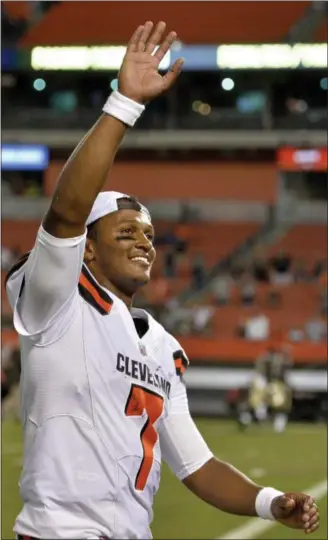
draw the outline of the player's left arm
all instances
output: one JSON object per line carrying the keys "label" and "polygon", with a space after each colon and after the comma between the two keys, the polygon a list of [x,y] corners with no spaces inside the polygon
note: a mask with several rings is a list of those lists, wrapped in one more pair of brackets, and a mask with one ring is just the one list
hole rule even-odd
{"label": "player's left arm", "polygon": [[231,464],[214,457],[192,419],[189,410],[186,389],[181,374],[177,369],[176,377],[171,393],[169,414],[163,422],[159,432],[160,444],[163,458],[175,474],[184,484],[190,490],[201,499],[224,512],[237,515],[252,516],[259,516],[265,519],[277,520],[286,525],[293,528],[302,528],[307,532],[313,532],[318,527],[319,521],[318,511],[314,500],[306,494],[294,493],[283,493],[271,488],[265,488],[255,483]]}

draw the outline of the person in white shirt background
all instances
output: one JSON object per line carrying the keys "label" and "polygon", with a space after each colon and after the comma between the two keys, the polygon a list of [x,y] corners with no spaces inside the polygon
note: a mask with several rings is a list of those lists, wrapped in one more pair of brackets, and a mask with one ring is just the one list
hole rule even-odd
{"label": "person in white shirt background", "polygon": [[302,493],[283,493],[273,488],[257,485],[230,464],[215,458],[191,419],[183,376],[189,361],[178,342],[147,313],[132,307],[133,296],[149,279],[155,256],[153,242],[154,232],[149,213],[135,198],[116,192],[101,192],[120,144],[129,126],[133,126],[149,101],[168,89],[179,76],[183,62],[179,59],[165,76],[158,73],[159,63],[177,37],[175,32],[165,33],[165,23],[146,23],[137,28],[130,41],[118,77],[119,85],[106,102],[102,115],[71,155],[60,176],[48,211],[39,230],[34,249],[12,268],[7,278],[7,292],[14,315],[14,325],[20,336],[22,370],[21,381],[21,406],[24,435],[24,458],[21,486],[23,508],[16,521],[15,530],[19,538],[151,538],[150,526],[154,496],[159,486],[161,459],[165,460],[176,475],[195,495],[222,511],[237,515],[254,516],[274,520],[309,533],[317,529],[319,522],[318,509],[312,497]]}

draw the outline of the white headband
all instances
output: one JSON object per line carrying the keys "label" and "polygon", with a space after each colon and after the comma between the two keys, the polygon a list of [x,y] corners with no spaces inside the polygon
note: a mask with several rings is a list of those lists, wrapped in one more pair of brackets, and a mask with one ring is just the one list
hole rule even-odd
{"label": "white headband", "polygon": [[[122,198],[130,198],[130,196],[119,192],[112,191],[108,191],[99,193],[95,201],[86,223],[86,226],[88,226],[102,217],[108,214],[115,212],[119,210],[118,202],[117,201]],[[140,207],[141,211],[145,212],[150,218],[150,214],[146,207],[138,203]]]}

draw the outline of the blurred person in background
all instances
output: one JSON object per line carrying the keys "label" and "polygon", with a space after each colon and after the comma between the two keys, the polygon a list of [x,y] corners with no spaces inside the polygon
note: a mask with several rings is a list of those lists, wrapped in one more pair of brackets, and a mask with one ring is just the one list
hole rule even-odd
{"label": "blurred person in background", "polygon": [[165,309],[162,316],[162,320],[163,324],[168,330],[176,333],[181,336],[191,335],[192,329],[192,309],[187,307],[181,306],[177,298],[173,297],[167,301],[165,305]]}
{"label": "blurred person in background", "polygon": [[193,205],[191,201],[181,201],[180,206],[180,213],[179,224],[186,224],[189,222],[194,222],[198,220],[200,216],[199,215],[199,210],[197,206]]}
{"label": "blurred person in background", "polygon": [[6,271],[10,269],[15,262],[19,259],[21,255],[21,251],[19,247],[18,246],[14,246],[10,249],[4,246],[1,246],[1,269]]}
{"label": "blurred person in background", "polygon": [[312,342],[319,343],[327,339],[327,325],[317,313],[314,313],[313,317],[306,322],[305,327],[305,335],[308,340]]}
{"label": "blurred person in background", "polygon": [[210,306],[195,306],[192,310],[192,332],[198,335],[206,334],[210,332],[210,326],[211,320],[215,312],[214,308]]}
{"label": "blurred person in background", "polygon": [[188,240],[190,232],[189,230],[189,226],[184,222],[178,222],[175,228],[176,238],[176,250],[179,255],[183,255],[187,252],[188,248]]}
{"label": "blurred person in background", "polygon": [[292,362],[290,356],[286,350],[275,350],[271,356],[269,366],[270,375],[267,387],[267,403],[272,417],[274,432],[281,433],[286,430],[289,415],[291,410],[292,402],[292,390],[288,382],[288,373],[292,366]]}
{"label": "blurred person in background", "polygon": [[244,336],[246,340],[251,341],[263,341],[267,340],[270,336],[270,321],[268,317],[264,314],[258,306],[256,306],[252,314],[244,323]]}
{"label": "blurred person in background", "polygon": [[191,272],[192,274],[192,284],[194,289],[198,291],[199,290],[200,290],[204,287],[206,280],[206,274],[204,257],[202,253],[198,253],[194,258],[192,262]]}
{"label": "blurred person in background", "polygon": [[317,279],[321,277],[322,275],[327,273],[327,261],[326,261],[322,259],[317,261],[316,261],[312,270],[312,274],[315,279]]}
{"label": "blurred person in background", "polygon": [[255,364],[254,372],[249,391],[249,408],[252,413],[254,419],[259,423],[261,423],[267,420],[268,413],[267,390],[270,378],[270,368],[274,352],[274,348],[269,348],[265,353],[258,358]]}
{"label": "blurred person in background", "polygon": [[254,277],[257,282],[266,283],[270,282],[269,281],[269,272],[268,265],[265,259],[258,258],[254,260],[252,267],[252,272]]}
{"label": "blurred person in background", "polygon": [[12,250],[4,246],[1,246],[1,269],[6,271],[9,270],[14,263],[15,262],[15,258],[13,253]]}
{"label": "blurred person in background", "polygon": [[279,252],[277,255],[273,256],[270,260],[271,273],[270,274],[270,280],[273,285],[288,285],[293,282],[293,277],[291,269],[292,264],[292,260],[290,256],[283,252]]}
{"label": "blurred person in background", "polygon": [[164,233],[157,236],[155,240],[155,245],[158,246],[169,246],[173,248],[175,248],[178,240],[175,230],[175,226],[171,225]]}
{"label": "blurred person in background", "polygon": [[237,281],[241,279],[245,271],[244,265],[242,261],[236,261],[232,260],[229,265],[229,270],[228,270],[231,276],[234,281]]}
{"label": "blurred person in background", "polygon": [[267,421],[270,415],[273,423],[274,431],[278,433],[283,432],[286,428],[292,403],[292,393],[287,378],[288,372],[291,368],[291,361],[289,356],[286,351],[280,350],[274,347],[269,347],[267,351],[259,357],[255,364],[254,373],[248,391],[247,399],[240,404],[239,410],[238,421],[241,427],[245,428],[251,424],[253,420],[259,425]]}
{"label": "blurred person in background", "polygon": [[177,258],[175,245],[166,249],[163,256],[164,268],[164,273],[166,278],[170,279],[176,277],[177,269]]}
{"label": "blurred person in background", "polygon": [[296,327],[292,327],[288,329],[287,335],[288,341],[295,343],[299,343],[303,341],[305,336],[304,330],[301,328]]}
{"label": "blurred person in background", "polygon": [[317,528],[319,516],[313,497],[299,493],[285,493],[256,484],[229,464],[215,458],[190,417],[183,374],[188,364],[187,358],[177,341],[146,313],[133,310],[132,299],[137,290],[148,282],[155,255],[153,243],[154,232],[149,212],[134,198],[118,192],[101,192],[118,149],[128,127],[132,127],[143,111],[145,103],[158,96],[175,82],[183,64],[179,59],[163,78],[158,72],[159,64],[177,37],[174,31],[164,37],[165,24],[148,22],[137,28],[128,45],[119,75],[119,92],[112,93],[104,107],[104,113],[74,151],[61,173],[51,204],[39,230],[34,248],[8,274],[7,291],[14,314],[14,325],[20,335],[22,360],[22,410],[24,421],[24,461],[21,490],[24,506],[16,521],[15,528],[19,540],[46,538],[151,538],[150,526],[154,494],[158,490],[162,456],[186,487],[200,498],[218,509],[236,515],[258,516],[311,532]]}
{"label": "blurred person in background", "polygon": [[238,283],[240,301],[244,307],[252,306],[256,299],[256,284],[254,279],[249,273],[245,273],[241,278]]}
{"label": "blurred person in background", "polygon": [[228,272],[222,272],[214,279],[211,288],[213,299],[216,306],[223,306],[229,304],[231,299],[234,285],[234,281]]}

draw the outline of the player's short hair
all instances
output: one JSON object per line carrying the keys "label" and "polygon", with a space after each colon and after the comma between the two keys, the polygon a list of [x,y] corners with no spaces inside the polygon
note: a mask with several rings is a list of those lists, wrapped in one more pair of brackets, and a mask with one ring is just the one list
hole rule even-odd
{"label": "player's short hair", "polygon": [[138,211],[142,211],[144,209],[143,208],[136,196],[129,196],[127,197],[122,197],[118,199],[117,200],[117,206],[119,210],[126,209],[130,209]]}

